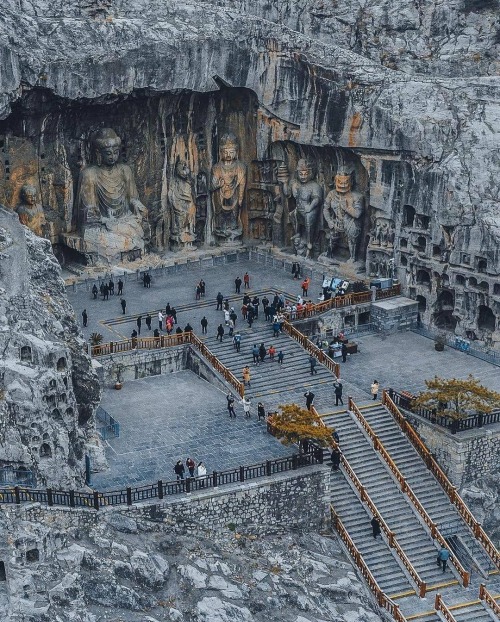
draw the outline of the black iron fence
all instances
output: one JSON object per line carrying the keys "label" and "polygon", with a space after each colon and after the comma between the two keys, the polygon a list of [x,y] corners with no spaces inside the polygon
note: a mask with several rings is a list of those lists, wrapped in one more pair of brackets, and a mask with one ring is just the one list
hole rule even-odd
{"label": "black iron fence", "polygon": [[252,465],[219,472],[215,471],[203,477],[187,478],[175,481],[165,481],[160,480],[155,483],[134,488],[128,487],[121,490],[100,492],[95,490],[90,492],[78,491],[62,491],[51,489],[30,489],[19,486],[11,488],[0,488],[0,503],[17,504],[32,502],[45,504],[49,506],[58,506],[99,509],[107,506],[126,505],[130,506],[136,503],[199,491],[204,491],[228,484],[240,483],[317,464],[323,464],[323,451],[314,450],[305,454],[297,454]]}
{"label": "black iron fence", "polygon": [[462,418],[456,419],[449,416],[443,415],[436,409],[430,409],[423,407],[416,407],[414,404],[414,396],[408,393],[400,393],[392,389],[388,389],[389,395],[396,405],[401,408],[412,412],[426,419],[435,424],[448,429],[453,433],[483,427],[483,426],[500,422],[500,409],[496,409],[489,413],[480,413],[472,414]]}

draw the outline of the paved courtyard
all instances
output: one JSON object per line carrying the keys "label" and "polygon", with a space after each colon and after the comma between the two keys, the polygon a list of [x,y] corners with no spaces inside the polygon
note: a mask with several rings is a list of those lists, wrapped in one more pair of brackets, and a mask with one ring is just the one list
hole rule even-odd
{"label": "paved courtyard", "polygon": [[[294,449],[284,447],[266,433],[265,425],[256,421],[256,404],[260,396],[253,396],[253,418],[243,420],[241,405],[235,422],[228,419],[224,393],[190,372],[184,372],[129,382],[119,392],[106,388],[101,405],[122,424],[120,438],[110,440],[107,454],[110,466],[108,473],[95,474],[93,484],[95,488],[108,489],[172,478],[174,461],[190,456],[205,462],[209,471],[226,469],[292,453]],[[215,298],[218,291],[229,297],[239,317],[242,297],[234,295],[234,279],[248,271],[251,278],[250,294],[265,291],[283,291],[295,298],[300,292],[300,281],[294,281],[290,273],[250,261],[245,261],[199,270],[193,269],[154,279],[151,289],[145,289],[140,281],[127,281],[124,292],[127,303],[127,314],[122,316],[118,296],[111,297],[109,301],[93,300],[90,292],[69,290],[68,294],[78,316],[85,307],[89,315],[89,326],[83,331],[87,339],[93,330],[103,333],[105,340],[128,338],[135,327],[136,315],[163,308],[167,302],[179,309],[178,321],[181,328],[189,321],[200,336],[200,319],[205,314],[209,321],[208,344],[213,341],[217,325],[223,320],[222,312],[215,310]],[[470,372],[492,389],[500,391],[500,368],[448,347],[444,352],[435,352],[433,341],[410,331],[386,336],[373,335],[356,337],[360,352],[349,357],[345,364],[340,362],[345,404],[349,394],[359,401],[369,399],[370,382],[377,378],[381,386],[417,392],[425,387],[424,380],[437,374],[446,377],[466,377]],[[273,410],[280,404],[293,402],[304,404],[303,394],[308,385],[307,363],[304,364],[304,378],[295,386],[286,378],[286,359],[283,371],[283,391],[270,392],[262,398],[266,411]],[[332,377],[314,386],[316,408],[322,413],[336,411]],[[194,300],[195,286],[202,276],[207,285],[207,297],[198,302]],[[318,275],[310,287],[310,299],[317,299],[322,284]],[[253,327],[263,326],[264,320],[261,313]],[[149,334],[143,321],[143,334]],[[153,315],[153,329],[158,324]]]}

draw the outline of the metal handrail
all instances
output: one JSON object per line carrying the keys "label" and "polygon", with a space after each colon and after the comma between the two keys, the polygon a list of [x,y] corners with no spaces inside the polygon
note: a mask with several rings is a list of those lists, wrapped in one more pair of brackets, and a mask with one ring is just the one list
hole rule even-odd
{"label": "metal handrail", "polygon": [[353,412],[373,442],[374,449],[380,453],[399,483],[402,492],[407,495],[411,502],[430,530],[431,537],[437,540],[441,546],[449,550],[450,554],[450,559],[460,575],[464,587],[468,586],[470,582],[470,573],[466,571],[449,547],[445,539],[440,532],[437,526],[432,520],[393,460],[380,439],[373,430],[354,402],[349,396],[349,410]]}
{"label": "metal handrail", "polygon": [[412,443],[424,461],[428,469],[432,472],[452,503],[457,509],[460,515],[472,532],[475,538],[479,541],[490,558],[498,569],[500,569],[500,554],[499,552],[482,527],[458,493],[455,486],[451,483],[428,449],[418,436],[416,432],[405,418],[389,395],[385,389],[383,392],[382,402],[393,416],[396,421],[402,430]]}

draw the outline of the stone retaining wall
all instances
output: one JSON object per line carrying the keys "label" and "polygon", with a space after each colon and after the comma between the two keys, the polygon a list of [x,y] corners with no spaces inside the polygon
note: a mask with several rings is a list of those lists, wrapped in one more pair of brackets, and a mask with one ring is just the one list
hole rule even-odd
{"label": "stone retaining wall", "polygon": [[414,414],[405,411],[405,416],[433,454],[453,484],[460,488],[467,483],[475,480],[480,476],[491,472],[500,463],[500,424],[461,432],[454,434]]}

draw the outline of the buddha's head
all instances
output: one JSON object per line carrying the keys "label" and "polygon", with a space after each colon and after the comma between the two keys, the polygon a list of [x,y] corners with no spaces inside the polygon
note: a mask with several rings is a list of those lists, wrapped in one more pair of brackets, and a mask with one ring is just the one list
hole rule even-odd
{"label": "buddha's head", "polygon": [[190,170],[188,165],[185,161],[178,159],[176,163],[175,170],[177,176],[182,179],[188,179],[190,175]]}
{"label": "buddha's head", "polygon": [[37,190],[33,185],[29,184],[24,184],[21,189],[20,193],[21,201],[25,204],[31,207],[36,205],[37,194]]}
{"label": "buddha's head", "polygon": [[315,171],[312,162],[306,159],[300,159],[297,164],[297,176],[299,181],[303,184],[307,183],[313,179]]}
{"label": "buddha's head", "polygon": [[351,191],[352,185],[352,178],[351,174],[343,171],[339,171],[335,176],[334,180],[335,182],[335,188],[337,192],[341,194],[345,194]]}
{"label": "buddha's head", "polygon": [[236,160],[238,156],[238,144],[237,139],[235,135],[231,133],[227,133],[221,137],[220,146],[220,157],[223,162],[231,162]]}
{"label": "buddha's head", "polygon": [[112,128],[103,128],[94,135],[93,143],[97,151],[98,161],[98,165],[103,164],[106,166],[113,166],[118,161],[120,154],[121,139]]}

